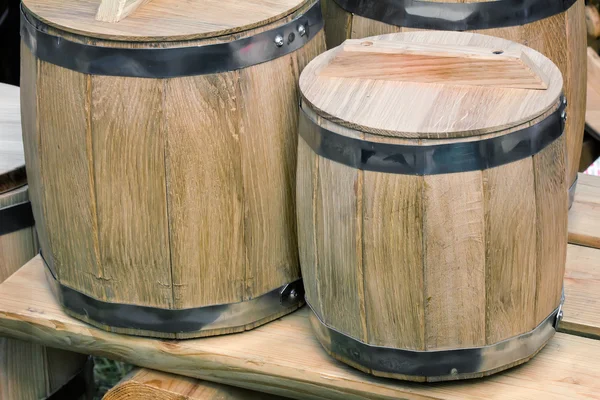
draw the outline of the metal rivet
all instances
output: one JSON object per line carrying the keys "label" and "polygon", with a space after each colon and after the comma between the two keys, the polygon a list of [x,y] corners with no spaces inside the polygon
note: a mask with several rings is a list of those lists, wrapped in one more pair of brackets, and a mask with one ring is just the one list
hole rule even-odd
{"label": "metal rivet", "polygon": [[562,100],[562,104],[565,106],[567,106],[567,100],[566,96],[563,96]]}
{"label": "metal rivet", "polygon": [[277,35],[274,41],[277,47],[282,47],[284,43],[284,39],[282,35]]}
{"label": "metal rivet", "polygon": [[293,32],[289,34],[288,39],[288,43],[289,43],[293,42],[295,38],[295,34]]}
{"label": "metal rivet", "polygon": [[306,30],[304,26],[305,25],[299,25],[297,29],[299,34],[301,37],[305,35],[306,34]]}
{"label": "metal rivet", "polygon": [[557,317],[557,322],[560,322],[563,318],[563,313],[562,309],[558,312]]}
{"label": "metal rivet", "polygon": [[289,297],[292,301],[293,300],[297,297],[297,293],[295,289],[292,289],[290,292]]}
{"label": "metal rivet", "polygon": [[452,368],[452,370],[450,372],[452,376],[454,376],[458,375],[458,370],[456,368]]}
{"label": "metal rivet", "polygon": [[563,121],[566,121],[567,119],[567,115],[566,110],[563,110],[561,114],[561,117]]}

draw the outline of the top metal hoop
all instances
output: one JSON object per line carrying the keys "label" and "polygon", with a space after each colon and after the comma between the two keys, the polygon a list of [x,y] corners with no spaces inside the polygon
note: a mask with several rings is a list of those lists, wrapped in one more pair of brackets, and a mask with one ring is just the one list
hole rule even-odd
{"label": "top metal hoop", "polygon": [[543,19],[564,12],[572,6],[576,0],[502,0],[485,2],[465,3],[449,3],[413,0],[334,0],[340,7],[349,12],[357,15],[389,24],[403,27],[438,30],[460,31],[506,27],[523,25]]}
{"label": "top metal hoop", "polygon": [[314,3],[305,13],[284,25],[252,36],[229,42],[200,46],[165,48],[120,48],[96,46],[70,41],[47,32],[47,26],[38,20],[22,6],[21,11],[21,36],[23,41],[37,58],[49,63],[86,74],[131,77],[154,78],[169,78],[210,74],[231,71],[270,61],[298,50],[311,40],[323,27],[320,0]]}

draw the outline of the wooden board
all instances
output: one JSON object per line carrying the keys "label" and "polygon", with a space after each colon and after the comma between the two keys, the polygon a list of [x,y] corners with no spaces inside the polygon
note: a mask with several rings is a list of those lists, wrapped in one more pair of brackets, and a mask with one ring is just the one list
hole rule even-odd
{"label": "wooden board", "polygon": [[532,361],[518,368],[475,382],[457,382],[441,384],[422,384],[406,383],[368,376],[329,358],[321,348],[310,331],[306,308],[270,324],[242,334],[182,341],[168,341],[119,335],[99,330],[65,315],[52,296],[45,278],[41,258],[35,258],[0,286],[0,333],[52,346],[124,360],[145,367],[300,399],[390,399],[394,398],[417,399],[486,399],[492,394],[495,399],[574,399],[595,398],[600,391],[600,381],[597,377],[600,370],[600,341],[559,333],[549,343]]}
{"label": "wooden board", "polygon": [[577,244],[591,247],[600,248],[600,177],[582,174],[579,175],[574,202],[569,212],[568,233],[568,237],[569,243]]}
{"label": "wooden board", "polygon": [[194,0],[183,2],[179,0],[155,0],[141,6],[132,14],[117,23],[108,23],[96,20],[100,0],[79,0],[75,2],[67,0],[25,0],[24,5],[45,23],[75,33],[93,37],[124,41],[170,41],[214,37],[246,30],[281,19],[312,0],[247,0],[243,1],[233,0]]}
{"label": "wooden board", "polygon": [[585,119],[586,125],[593,131],[600,134],[600,57],[592,48],[588,47],[587,50],[587,97]]}
{"label": "wooden board", "polygon": [[104,396],[102,400],[144,400],[148,399],[159,400],[239,400],[243,399],[250,400],[274,400],[280,397],[234,387],[161,372],[147,369],[135,369]]}
{"label": "wooden board", "polygon": [[25,161],[23,143],[21,134],[20,113],[20,108],[18,100],[19,96],[19,87],[0,83],[0,194],[26,184]]}
{"label": "wooden board", "polygon": [[405,82],[356,78],[333,78],[320,75],[321,70],[329,65],[341,48],[331,50],[315,58],[305,69],[300,78],[300,87],[303,98],[319,115],[351,128],[378,135],[408,138],[440,138],[474,136],[509,128],[532,120],[554,107],[563,89],[563,80],[558,67],[542,54],[519,44],[498,38],[476,34],[457,32],[423,31],[381,36],[371,40],[407,43],[478,47],[507,52],[524,52],[547,78],[549,86],[547,90],[530,90],[507,88],[494,88],[475,86],[458,86],[435,83]]}
{"label": "wooden board", "polygon": [[568,333],[600,339],[600,250],[583,246],[569,245],[567,256],[567,266],[564,283],[565,287],[565,294],[564,317],[560,325],[560,330]]}

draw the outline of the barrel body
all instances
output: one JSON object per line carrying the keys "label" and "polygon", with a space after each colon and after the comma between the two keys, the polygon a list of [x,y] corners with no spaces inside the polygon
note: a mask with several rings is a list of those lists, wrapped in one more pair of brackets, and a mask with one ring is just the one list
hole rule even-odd
{"label": "barrel body", "polygon": [[[0,84],[0,282],[4,281],[38,253],[38,246],[29,199],[21,138],[19,110],[19,87]],[[55,393],[60,393],[54,398],[59,399],[61,389],[68,393],[75,399],[91,399],[90,383],[91,363],[87,363],[88,357],[84,355],[48,348],[35,344],[7,338],[0,338],[0,399],[13,399],[34,400],[50,398]]]}
{"label": "barrel body", "polygon": [[[124,333],[163,337],[194,337],[244,331],[286,314],[301,306],[301,285],[297,249],[294,203],[297,110],[297,78],[306,63],[325,48],[319,4],[307,0],[298,10],[271,24],[217,39],[158,43],[95,40],[48,27],[50,35],[75,43],[123,49],[192,49],[270,34],[268,45],[277,48],[274,29],[296,29],[299,20],[312,12],[310,39],[298,33],[296,42],[305,41],[296,50],[233,68],[225,64],[210,73],[176,73],[170,69],[203,64],[193,58],[183,63],[166,61],[166,70],[141,75],[133,61],[128,71],[80,71],[75,65],[60,66],[36,55],[26,43],[22,43],[23,105],[25,142],[32,201],[44,259],[60,287],[61,299],[68,313],[102,328]],[[234,64],[244,59],[240,49],[230,57]]]}
{"label": "barrel body", "polygon": [[[403,25],[393,25],[359,15],[366,12],[352,13],[341,7],[340,3],[348,8],[357,4],[364,10],[369,9],[363,4],[378,3],[370,0],[325,0],[324,9],[328,49],[334,47],[349,38],[361,38],[389,33],[414,31],[420,25],[427,24],[429,29],[460,30],[467,30],[510,40],[523,44],[544,54],[559,67],[564,78],[564,91],[568,100],[566,130],[568,178],[570,192],[574,194],[582,146],[585,118],[586,86],[586,32],[584,11],[585,1],[565,2],[566,10],[529,23],[506,23],[502,26],[491,28],[465,29],[461,26],[452,27],[452,23],[437,29],[435,19],[426,15],[418,21],[407,17]],[[435,15],[468,15],[472,10],[466,10],[457,14],[447,10]],[[460,1],[449,1],[440,3],[436,2],[443,10],[445,6],[457,6]],[[401,1],[392,5],[386,4],[388,11],[405,3]],[[509,5],[503,6],[499,0],[495,3],[502,9],[510,9]],[[539,9],[549,9],[548,3],[541,4]],[[382,2],[373,8],[383,7],[386,2]],[[463,5],[467,6],[475,1],[468,0]],[[490,22],[494,23],[493,16]]]}

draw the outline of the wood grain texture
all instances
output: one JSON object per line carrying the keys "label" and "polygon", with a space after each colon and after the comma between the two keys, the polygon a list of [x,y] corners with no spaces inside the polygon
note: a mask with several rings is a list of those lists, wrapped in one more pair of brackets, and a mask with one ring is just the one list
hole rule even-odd
{"label": "wood grain texture", "polygon": [[590,247],[600,248],[600,177],[590,176],[592,175],[579,174],[574,203],[569,211],[568,220],[568,239],[569,243],[577,244]]}
{"label": "wood grain texture", "polygon": [[595,132],[600,132],[600,57],[592,47],[587,47],[587,79],[586,100],[585,123],[588,126]]}
{"label": "wood grain texture", "polygon": [[535,319],[536,269],[536,201],[532,158],[527,158],[517,162],[483,171],[483,178],[485,209],[485,226],[486,260],[485,265],[486,295],[486,344],[492,344],[529,331],[537,325]]}
{"label": "wood grain texture", "polygon": [[536,213],[538,221],[536,225],[536,261],[537,265],[536,282],[536,309],[535,313],[536,325],[558,307],[561,298],[566,257],[567,237],[568,187],[566,179],[566,172],[565,135],[563,135],[539,153],[533,156],[533,164],[535,177]]}
{"label": "wood grain texture", "polygon": [[46,397],[49,393],[47,386],[45,362],[45,348],[38,344],[34,344],[24,341],[5,338],[0,338],[0,397],[4,399],[12,399],[35,400]]}
{"label": "wood grain texture", "polygon": [[53,346],[115,358],[145,367],[299,399],[393,399],[487,399],[492,394],[494,399],[595,399],[600,391],[597,371],[600,366],[600,341],[558,333],[535,358],[525,365],[489,378],[474,381],[421,385],[375,378],[355,370],[331,359],[321,348],[310,329],[307,308],[243,335],[233,335],[182,341],[165,341],[114,334],[99,330],[65,315],[49,290],[40,258],[36,258],[0,286],[0,333]]}
{"label": "wood grain texture", "polygon": [[328,64],[319,70],[319,76],[334,78],[350,78],[427,83],[438,83],[446,85],[460,85],[544,90],[548,88],[547,79],[539,68],[519,49],[505,51],[479,47],[441,45],[437,44],[420,44],[372,39],[349,39],[342,44]]}
{"label": "wood grain texture", "polygon": [[25,162],[20,119],[19,92],[19,87],[0,83],[0,190],[0,194],[26,184]]}
{"label": "wood grain texture", "polygon": [[341,44],[342,42],[351,37],[351,31],[352,15],[344,10],[334,1],[330,0],[322,1],[322,9],[325,22],[325,32],[327,49],[331,49]]}
{"label": "wood grain texture", "polygon": [[382,136],[410,138],[430,138],[435,139],[481,135],[509,128],[530,121],[553,107],[562,89],[562,80],[559,69],[541,54],[518,44],[494,37],[458,32],[442,32],[422,31],[379,36],[376,40],[417,44],[444,44],[472,46],[498,50],[524,52],[548,78],[549,86],[548,90],[534,90],[487,88],[481,87],[358,79],[354,78],[333,78],[320,76],[320,71],[332,61],[339,49],[331,50],[315,58],[305,69],[300,78],[300,86],[303,98],[319,115],[334,120],[343,126]]}
{"label": "wood grain texture", "polygon": [[560,331],[596,339],[600,339],[600,250],[593,248],[573,245],[569,245],[567,252],[567,264],[564,281],[565,289],[565,303],[563,307],[564,316],[559,326]]}
{"label": "wood grain texture", "polygon": [[113,388],[106,393],[102,400],[143,400],[147,399],[162,400],[234,400],[239,399],[258,400],[262,399],[271,400],[279,399],[280,397],[215,383],[170,374],[146,369],[135,369]]}
{"label": "wood grain texture", "polygon": [[[99,262],[98,233],[96,217],[96,208],[93,195],[94,188],[92,175],[89,115],[88,81],[85,75],[41,61],[38,88],[38,111],[37,116],[42,143],[40,166],[45,180],[43,194],[45,209],[46,229],[52,241],[52,254],[47,255],[42,247],[44,259],[52,258],[58,275],[66,285],[76,288],[96,298],[105,298],[104,275]],[[60,102],[55,100],[61,98]]]}
{"label": "wood grain texture", "polygon": [[109,22],[113,23],[118,22],[134,12],[137,8],[150,1],[151,0],[101,0],[95,19],[98,21]]}
{"label": "wood grain texture", "polygon": [[369,343],[382,346],[416,350],[425,350],[425,333],[423,265],[423,177],[364,171],[363,228],[363,249],[365,284],[365,300]]}
{"label": "wood grain texture", "polygon": [[[299,278],[300,274],[295,224],[295,176],[297,145],[296,133],[298,120],[296,102],[296,82],[294,76],[294,60],[291,54],[265,63],[240,70],[240,112],[240,141],[244,199],[244,233],[246,265],[246,299],[253,298]],[[267,110],[264,99],[269,99]]]}
{"label": "wood grain texture", "polygon": [[91,123],[95,188],[101,260],[105,280],[110,284],[110,301],[168,308],[173,307],[173,295],[169,248],[165,167],[165,136],[162,105],[164,90],[162,81],[149,79],[99,76],[92,76],[91,81],[92,98]]}
{"label": "wood grain texture", "polygon": [[236,100],[237,72],[172,79],[166,81],[165,106],[165,129],[168,133],[166,155],[168,205],[174,304],[174,308],[188,308],[196,306],[239,302],[245,298],[246,265],[244,243],[244,216],[238,109]]}
{"label": "wood grain texture", "polygon": [[427,350],[463,347],[483,346],[486,342],[486,298],[485,287],[486,275],[483,184],[481,171],[425,176],[423,191],[424,213],[423,220],[425,307],[425,342]]}
{"label": "wood grain texture", "polygon": [[568,181],[570,185],[576,179],[580,160],[585,122],[586,98],[586,44],[584,38],[586,34],[585,15],[585,0],[579,0],[565,12],[567,34],[567,47],[568,51],[567,64],[567,71],[565,81],[565,93],[568,100],[567,111],[568,117],[566,126],[567,138],[567,159]]}
{"label": "wood grain texture", "polygon": [[45,204],[43,193],[43,176],[41,168],[41,150],[40,145],[41,139],[38,127],[38,101],[37,96],[39,63],[27,46],[21,43],[21,62],[20,71],[21,81],[20,92],[22,131],[29,190],[29,196],[36,225],[37,236],[39,240],[41,252],[46,255],[50,268],[54,267],[53,255],[46,225]]}
{"label": "wood grain texture", "polygon": [[74,33],[92,37],[123,41],[172,41],[214,37],[245,31],[283,18],[313,0],[250,0],[242,2],[234,0],[194,0],[183,4],[177,0],[165,0],[151,1],[138,9],[132,14],[117,23],[110,24],[96,20],[99,0],[84,0],[73,2],[66,0],[27,0],[24,4],[26,8],[47,24]]}
{"label": "wood grain texture", "polygon": [[384,23],[379,21],[366,18],[356,15],[352,15],[351,28],[351,36],[349,37],[359,39],[369,36],[374,36],[400,32],[402,28]]}

